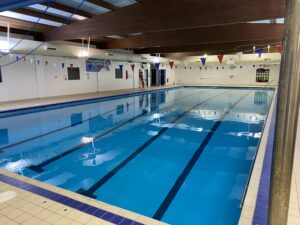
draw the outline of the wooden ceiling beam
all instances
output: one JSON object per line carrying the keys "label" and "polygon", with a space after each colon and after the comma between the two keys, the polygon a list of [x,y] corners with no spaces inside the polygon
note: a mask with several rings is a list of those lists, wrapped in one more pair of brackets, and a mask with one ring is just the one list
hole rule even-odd
{"label": "wooden ceiling beam", "polygon": [[284,27],[284,25],[280,24],[252,24],[248,23],[246,24],[237,24],[217,26],[204,27],[191,29],[181,30],[177,30],[161,32],[151,33],[134,36],[128,38],[117,40],[112,41],[105,44],[105,49],[133,48],[146,48],[155,47],[174,46],[195,45],[211,43],[226,42],[251,41],[261,40],[282,39]]}
{"label": "wooden ceiling beam", "polygon": [[0,16],[0,21],[9,23],[11,28],[14,28],[26,30],[31,30],[37,32],[45,33],[45,32],[53,29],[53,27],[51,26],[41,24],[37,24],[30,22],[22,20],[12,18],[8,17]]}
{"label": "wooden ceiling beam", "polygon": [[87,1],[98,6],[108,9],[112,11],[115,11],[120,8],[108,2],[101,0],[89,0]]}
{"label": "wooden ceiling beam", "polygon": [[[178,59],[186,57],[198,56],[209,55],[232,55],[236,54],[237,51],[234,49],[222,49],[220,50],[201,51],[193,52],[189,52],[171,53],[166,53],[159,55],[162,57],[167,58]],[[238,51],[245,52],[245,54],[251,54],[251,48],[243,47]],[[270,49],[270,53],[278,53],[278,51],[276,47],[273,47]]]}
{"label": "wooden ceiling beam", "polygon": [[150,1],[143,1],[138,4],[133,4],[113,12],[95,16],[92,18],[74,23],[61,29],[52,40],[64,40],[72,38],[93,37],[100,37],[114,35],[126,35],[136,33],[159,32],[169,30],[185,29],[199,27],[240,23],[251,21],[278,18],[284,17],[285,13],[285,1],[279,0],[226,0],[228,1],[220,0],[200,0],[184,0],[152,0]]}
{"label": "wooden ceiling beam", "polygon": [[[35,31],[31,32],[27,35],[33,37],[33,40],[38,41],[43,41],[44,39],[43,34],[39,32],[33,32]],[[14,28],[10,28],[10,33],[13,34],[22,35],[26,35],[28,31],[26,30]],[[0,32],[7,32],[7,27],[4,27],[0,26]]]}
{"label": "wooden ceiling beam", "polygon": [[[13,10],[14,12],[26,15],[35,17],[40,18],[51,21],[59,23],[64,23],[66,20],[66,18],[63,18],[58,16],[54,16],[46,13],[44,14],[41,12],[39,12],[29,8],[21,8]],[[68,22],[65,24],[69,24],[71,22]]]}
{"label": "wooden ceiling beam", "polygon": [[[73,14],[75,10],[75,8],[69,6],[56,2],[52,2],[51,4],[51,8],[53,8],[66,12]],[[81,16],[88,18],[91,18],[93,15],[89,13],[82,10],[77,10],[75,14]],[[48,6],[48,3],[41,3],[42,5],[47,6]]]}
{"label": "wooden ceiling beam", "polygon": [[155,54],[159,53],[166,54],[170,53],[174,54],[179,53],[179,54],[183,53],[204,52],[217,51],[230,50],[234,52],[242,51],[245,47],[249,49],[250,47],[250,49],[254,46],[261,47],[265,47],[270,44],[274,45],[277,44],[281,43],[281,39],[272,39],[268,40],[246,41],[233,42],[229,42],[213,43],[206,44],[192,45],[174,46],[160,47],[154,48],[136,49],[134,50],[134,54]]}

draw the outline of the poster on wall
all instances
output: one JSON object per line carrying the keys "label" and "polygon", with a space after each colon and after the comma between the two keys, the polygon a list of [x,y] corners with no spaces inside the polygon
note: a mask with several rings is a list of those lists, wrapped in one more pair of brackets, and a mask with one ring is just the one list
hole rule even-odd
{"label": "poster on wall", "polygon": [[86,60],[86,72],[101,72],[99,71],[103,68],[107,70],[108,72],[110,69],[111,62],[110,60],[98,59],[92,58],[90,58]]}

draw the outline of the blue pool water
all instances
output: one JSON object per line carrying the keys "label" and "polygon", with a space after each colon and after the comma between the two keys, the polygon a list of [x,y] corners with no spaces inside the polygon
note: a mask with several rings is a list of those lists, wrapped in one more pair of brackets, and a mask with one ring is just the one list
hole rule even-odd
{"label": "blue pool water", "polygon": [[40,109],[32,109],[0,115],[0,167],[28,177],[73,191],[174,225],[237,225],[241,210],[240,206],[258,146],[274,91],[270,89],[189,88],[163,90],[104,100],[97,100],[69,105],[64,105]]}

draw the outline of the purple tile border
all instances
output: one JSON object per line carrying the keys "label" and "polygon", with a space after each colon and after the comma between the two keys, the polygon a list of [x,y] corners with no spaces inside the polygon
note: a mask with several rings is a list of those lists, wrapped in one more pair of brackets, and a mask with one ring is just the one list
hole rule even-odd
{"label": "purple tile border", "polygon": [[72,208],[101,219],[117,225],[143,225],[143,224],[135,221],[115,214],[101,209],[65,196],[45,189],[28,183],[8,176],[0,174],[0,181],[16,187],[30,192],[49,199],[54,201],[65,205]]}
{"label": "purple tile border", "polygon": [[263,164],[259,187],[254,214],[252,225],[267,225],[268,221],[268,211],[269,191],[271,175],[272,160],[273,146],[274,135],[275,131],[276,109],[276,105],[275,103],[273,110],[272,115],[269,132],[264,159]]}

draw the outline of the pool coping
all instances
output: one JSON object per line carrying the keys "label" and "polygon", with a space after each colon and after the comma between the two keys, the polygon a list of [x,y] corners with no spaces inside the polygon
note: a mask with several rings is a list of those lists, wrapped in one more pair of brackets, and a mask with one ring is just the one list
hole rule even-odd
{"label": "pool coping", "polygon": [[168,224],[137,213],[132,212],[122,208],[99,201],[67,190],[45,183],[23,176],[10,172],[0,168],[0,182],[4,183],[30,193],[30,195],[37,195],[55,203],[61,204],[65,206],[75,210],[79,213],[86,214],[100,220],[98,221],[105,221],[109,224],[124,225],[168,225]]}
{"label": "pool coping", "polygon": [[[262,184],[266,178],[265,170],[266,162],[272,155],[272,150],[270,144],[273,140],[273,136],[271,132],[273,132],[274,128],[276,110],[277,92],[277,88],[275,91],[264,128],[260,142],[258,151],[256,156],[255,161],[252,172],[250,178],[249,183],[245,197],[240,218],[238,225],[252,225],[255,217],[260,219],[255,222],[262,222],[261,216],[265,217],[265,212],[260,212],[258,209],[261,203],[262,204],[266,205],[267,203],[265,198],[268,193],[266,193],[266,184]],[[256,223],[254,225],[262,225],[264,224]]]}

